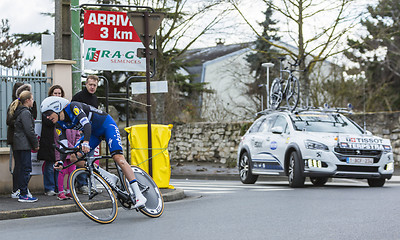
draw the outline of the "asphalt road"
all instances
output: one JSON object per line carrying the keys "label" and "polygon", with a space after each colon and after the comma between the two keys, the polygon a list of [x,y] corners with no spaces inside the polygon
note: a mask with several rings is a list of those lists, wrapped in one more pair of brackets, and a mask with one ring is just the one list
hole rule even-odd
{"label": "asphalt road", "polygon": [[273,182],[259,181],[253,185],[244,185],[238,181],[182,180],[170,180],[175,187],[183,188],[188,197],[183,200],[166,203],[164,213],[160,218],[152,219],[138,213],[121,209],[115,222],[107,225],[102,225],[92,222],[81,213],[73,213],[23,219],[0,221],[0,239],[20,239],[24,237],[31,239],[111,239],[195,239],[319,239],[400,239],[400,229],[398,225],[399,214],[400,184],[396,183],[387,184],[382,188],[369,188],[365,181],[347,180],[340,180],[328,183],[325,187],[317,187],[307,184],[305,188],[297,189],[288,188],[287,182]]}

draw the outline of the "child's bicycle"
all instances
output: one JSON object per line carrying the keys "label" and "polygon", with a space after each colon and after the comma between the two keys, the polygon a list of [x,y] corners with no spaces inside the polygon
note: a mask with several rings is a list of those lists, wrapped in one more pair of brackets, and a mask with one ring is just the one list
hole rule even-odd
{"label": "child's bicycle", "polygon": [[[63,169],[67,168],[80,161],[86,161],[86,166],[82,168],[78,168],[71,173],[69,177],[69,183],[72,196],[79,209],[90,219],[98,223],[104,224],[113,222],[116,219],[118,211],[118,200],[122,207],[128,210],[134,209],[152,218],[156,218],[162,215],[164,208],[164,203],[163,198],[159,189],[151,177],[143,170],[135,166],[131,166],[137,180],[140,190],[147,200],[145,206],[139,209],[134,208],[135,196],[133,191],[118,165],[116,164],[118,176],[114,175],[95,165],[94,162],[100,159],[111,159],[111,156],[90,157],[85,154],[76,161],[68,165],[63,167]],[[74,148],[68,148],[58,141],[63,148],[56,148],[57,151],[67,154],[75,154],[81,151],[81,146]],[[89,193],[84,193],[79,191],[78,178],[87,178]]]}
{"label": "child's bicycle", "polygon": [[[290,66],[290,69],[282,69],[282,63],[285,59],[285,56],[280,58],[280,77],[273,80],[271,87],[269,99],[271,108],[275,110],[276,108],[277,110],[285,97],[286,101],[289,111],[293,111],[297,107],[299,100],[299,91],[300,93],[299,81],[293,74],[293,72],[298,71],[304,71],[300,70],[293,69],[299,65],[297,61],[293,64],[289,62]],[[282,76],[283,71],[289,73],[288,79],[284,79]]]}

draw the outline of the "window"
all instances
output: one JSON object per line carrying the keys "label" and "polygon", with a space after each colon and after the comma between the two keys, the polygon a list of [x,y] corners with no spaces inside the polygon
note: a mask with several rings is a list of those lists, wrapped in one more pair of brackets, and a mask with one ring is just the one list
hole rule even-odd
{"label": "window", "polygon": [[278,126],[282,127],[283,132],[286,132],[288,130],[287,127],[288,125],[286,120],[285,117],[280,115],[280,116],[277,117],[275,123],[274,122],[273,127],[278,127]]}
{"label": "window", "polygon": [[301,131],[320,132],[343,133],[347,133],[362,134],[363,132],[362,128],[345,117],[339,114],[333,114],[311,113],[304,113],[300,114],[292,115],[292,119],[294,124],[295,129]]}
{"label": "window", "polygon": [[278,115],[271,115],[266,117],[264,123],[263,121],[259,129],[259,132],[263,132],[270,131],[271,127],[277,116]]}
{"label": "window", "polygon": [[261,118],[257,120],[256,121],[251,127],[249,130],[249,134],[250,133],[258,132],[260,127],[263,122],[264,122],[265,118]]}

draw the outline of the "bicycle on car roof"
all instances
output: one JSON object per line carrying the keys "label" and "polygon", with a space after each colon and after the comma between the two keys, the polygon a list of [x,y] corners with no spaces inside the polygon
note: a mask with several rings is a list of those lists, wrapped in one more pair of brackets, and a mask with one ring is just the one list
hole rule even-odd
{"label": "bicycle on car roof", "polygon": [[[279,57],[280,63],[280,77],[273,80],[271,87],[269,99],[271,109],[278,109],[282,103],[283,99],[286,99],[287,106],[289,111],[293,111],[297,106],[299,102],[300,92],[300,86],[298,78],[294,74],[294,72],[299,71],[305,71],[303,70],[297,70],[296,67],[299,66],[299,62],[296,59],[294,63],[288,62],[291,68],[285,67],[287,68],[282,69],[282,62],[287,58],[283,57]],[[289,74],[287,79],[283,78],[283,73],[287,73]]]}

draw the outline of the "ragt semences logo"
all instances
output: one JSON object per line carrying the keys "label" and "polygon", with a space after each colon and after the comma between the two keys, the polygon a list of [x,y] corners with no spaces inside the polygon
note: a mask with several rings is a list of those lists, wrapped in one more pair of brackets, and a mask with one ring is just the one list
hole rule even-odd
{"label": "ragt semences logo", "polygon": [[135,59],[135,51],[127,51],[126,53],[118,50],[113,52],[109,50],[99,50],[96,48],[91,47],[93,48],[88,48],[86,56],[86,60],[90,62],[97,62],[101,59],[99,58],[106,59],[110,59],[112,64],[113,63],[133,63],[140,64],[141,62],[141,58]]}
{"label": "ragt semences logo", "polygon": [[91,62],[98,62],[101,50],[96,50],[96,48],[88,48],[87,54],[86,56],[86,60],[90,61]]}

